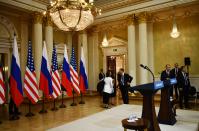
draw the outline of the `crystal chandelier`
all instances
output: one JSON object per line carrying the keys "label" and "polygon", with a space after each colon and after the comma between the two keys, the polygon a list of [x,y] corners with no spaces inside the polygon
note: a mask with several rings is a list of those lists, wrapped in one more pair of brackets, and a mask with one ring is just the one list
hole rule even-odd
{"label": "crystal chandelier", "polygon": [[180,32],[178,32],[177,26],[175,18],[175,17],[174,15],[173,21],[173,25],[172,32],[170,34],[171,37],[174,38],[178,38],[180,36]]}
{"label": "crystal chandelier", "polygon": [[48,13],[51,17],[56,26],[60,29],[66,31],[78,31],[83,30],[88,26],[93,23],[95,15],[101,14],[101,10],[96,8],[93,4],[93,0],[52,0],[50,5],[47,9],[46,15]]}

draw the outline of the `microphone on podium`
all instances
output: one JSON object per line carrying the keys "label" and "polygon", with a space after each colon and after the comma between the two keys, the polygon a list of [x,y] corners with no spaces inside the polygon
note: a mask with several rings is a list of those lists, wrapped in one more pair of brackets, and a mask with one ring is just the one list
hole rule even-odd
{"label": "microphone on podium", "polygon": [[153,78],[153,82],[155,82],[155,78],[153,73],[149,67],[145,66],[142,64],[140,64],[140,68],[141,67],[144,69],[148,70],[151,74]]}

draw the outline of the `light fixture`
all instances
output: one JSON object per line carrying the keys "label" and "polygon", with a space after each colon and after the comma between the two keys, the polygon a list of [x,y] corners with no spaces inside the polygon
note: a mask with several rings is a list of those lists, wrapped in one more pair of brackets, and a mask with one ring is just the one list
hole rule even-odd
{"label": "light fixture", "polygon": [[107,47],[109,45],[106,34],[105,32],[103,39],[102,44],[103,47]]}
{"label": "light fixture", "polygon": [[176,20],[175,16],[175,12],[174,11],[173,19],[173,23],[172,32],[170,34],[171,37],[174,38],[178,38],[180,35],[180,33],[177,28]]}
{"label": "light fixture", "polygon": [[101,10],[96,8],[93,4],[94,0],[52,0],[50,1],[50,5],[47,9],[46,14],[49,14],[51,17],[56,26],[60,29],[66,31],[77,31],[84,30],[88,25],[92,24],[96,15],[101,14]]}

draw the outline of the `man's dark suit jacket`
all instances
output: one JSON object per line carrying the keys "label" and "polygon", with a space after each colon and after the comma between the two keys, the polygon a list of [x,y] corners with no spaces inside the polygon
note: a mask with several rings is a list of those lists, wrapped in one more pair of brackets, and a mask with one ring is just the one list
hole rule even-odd
{"label": "man's dark suit jacket", "polygon": [[180,70],[178,67],[178,71],[177,74],[175,74],[175,68],[174,68],[169,72],[171,72],[172,78],[177,78],[177,76],[175,75],[179,75],[178,74]]}
{"label": "man's dark suit jacket", "polygon": [[169,80],[167,79],[173,78],[173,76],[171,72],[171,70],[169,74],[166,73],[166,70],[164,70],[161,74],[161,79],[160,77],[161,81]]}
{"label": "man's dark suit jacket", "polygon": [[99,73],[99,80],[101,80],[105,78],[105,74],[103,73]]}
{"label": "man's dark suit jacket", "polygon": [[126,87],[130,86],[126,83],[131,83],[132,79],[133,81],[133,76],[132,78],[129,74],[124,73],[124,85],[122,83],[121,79],[122,77],[121,73],[120,75],[119,73],[117,78],[119,87],[122,88],[123,86]]}
{"label": "man's dark suit jacket", "polygon": [[[188,78],[187,80],[187,84],[185,78],[182,72],[180,71],[179,70],[177,77],[178,87],[184,89],[185,87],[189,87],[190,86],[190,82]],[[186,73],[186,75],[187,75],[187,74]]]}

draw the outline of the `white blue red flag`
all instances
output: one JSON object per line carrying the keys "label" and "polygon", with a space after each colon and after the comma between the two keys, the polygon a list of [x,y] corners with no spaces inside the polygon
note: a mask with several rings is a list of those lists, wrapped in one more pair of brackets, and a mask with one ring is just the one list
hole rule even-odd
{"label": "white blue red flag", "polygon": [[0,65],[0,104],[1,104],[5,103],[6,99],[5,98],[5,86],[3,76],[3,72],[1,64]]}
{"label": "white blue red flag", "polygon": [[20,63],[18,51],[16,36],[14,36],[13,51],[11,65],[10,83],[10,88],[11,96],[13,100],[17,107],[18,106],[23,102],[23,92],[22,85],[21,76]]}
{"label": "white blue red flag", "polygon": [[35,70],[33,57],[32,52],[32,46],[31,41],[29,41],[28,46],[27,62],[26,67],[24,82],[24,92],[30,101],[34,104],[38,102],[39,98],[38,86],[37,83]]}
{"label": "white blue red flag", "polygon": [[70,64],[69,63],[67,49],[65,45],[64,50],[64,57],[63,61],[62,74],[62,79],[61,83],[62,87],[64,87],[66,90],[68,96],[72,96],[72,90],[71,83],[70,68]]}
{"label": "white blue red flag", "polygon": [[87,74],[85,60],[83,49],[83,47],[81,47],[81,52],[80,67],[80,78],[79,87],[82,93],[85,93],[88,88],[88,83]]}
{"label": "white blue red flag", "polygon": [[61,95],[61,89],[60,82],[60,78],[58,70],[58,68],[57,55],[55,46],[53,46],[52,62],[52,84],[53,92],[52,94],[53,98],[56,98]]}
{"label": "white blue red flag", "polygon": [[50,67],[47,54],[46,45],[45,41],[44,40],[43,51],[43,52],[41,64],[40,79],[39,85],[40,91],[41,89],[46,97],[47,97],[51,96],[53,92],[52,85],[52,80],[50,72]]}
{"label": "white blue red flag", "polygon": [[70,68],[71,80],[72,86],[74,90],[77,94],[80,94],[79,83],[79,79],[77,71],[77,66],[76,61],[74,48],[72,48],[72,51],[70,63]]}

